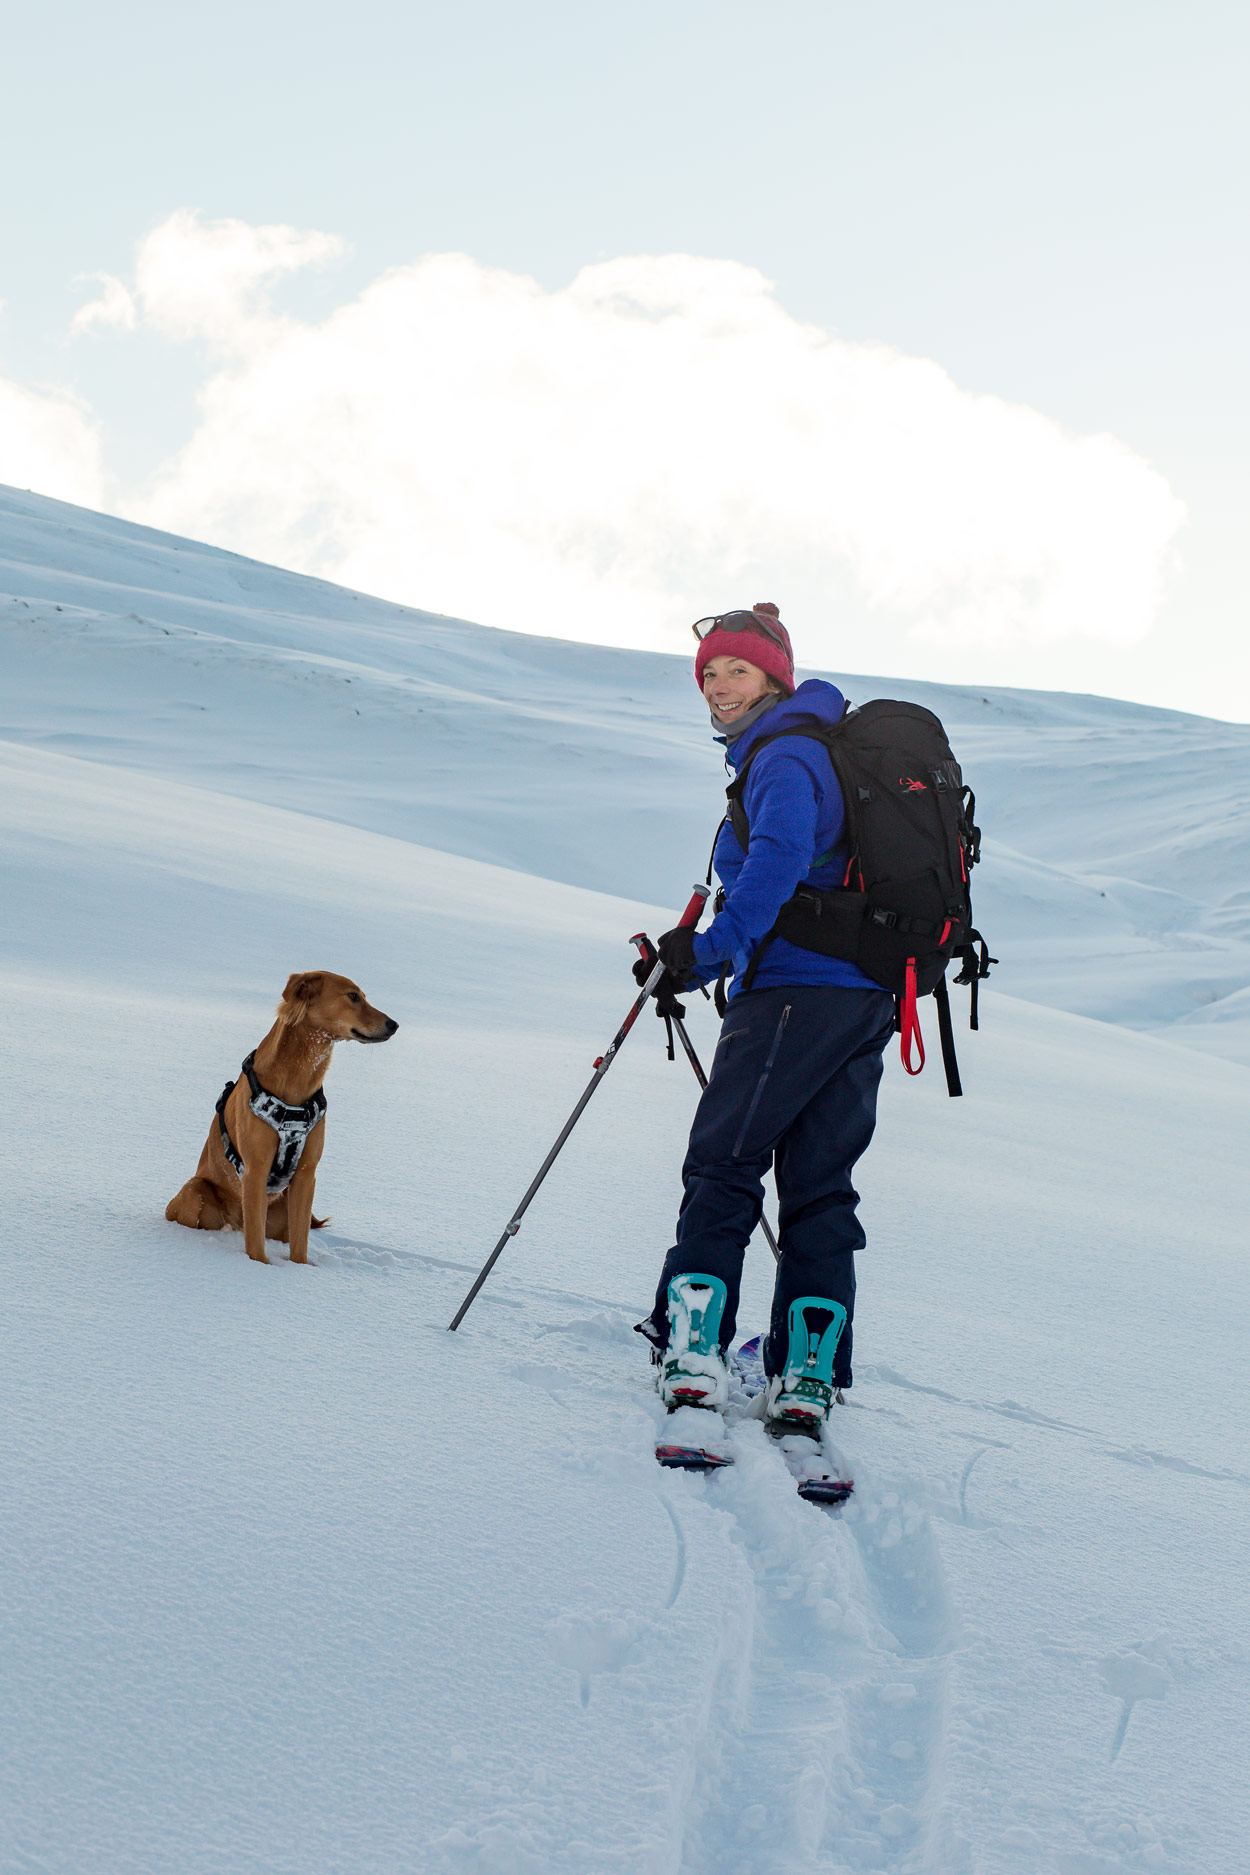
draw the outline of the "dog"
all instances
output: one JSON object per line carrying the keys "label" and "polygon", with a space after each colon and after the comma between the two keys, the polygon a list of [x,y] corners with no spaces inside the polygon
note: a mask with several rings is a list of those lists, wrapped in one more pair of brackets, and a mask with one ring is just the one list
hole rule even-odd
{"label": "dog", "polygon": [[266,1264],[265,1239],[289,1242],[291,1263],[306,1263],[310,1228],[322,1228],[326,1220],[312,1217],[317,1167],[324,1147],[326,1102],[322,1089],[334,1045],[339,1041],[384,1042],[396,1032],[398,1023],[372,1006],[351,980],[323,970],[292,974],[285,987],[273,1027],[244,1063],[241,1075],[224,1089],[196,1172],[166,1206],[165,1219],[191,1228],[243,1230],[247,1255]]}

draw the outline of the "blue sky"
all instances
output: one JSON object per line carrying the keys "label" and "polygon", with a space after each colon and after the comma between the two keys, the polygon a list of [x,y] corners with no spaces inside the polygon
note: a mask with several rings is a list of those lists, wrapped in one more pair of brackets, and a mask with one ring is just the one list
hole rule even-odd
{"label": "blue sky", "polygon": [[[314,327],[394,268],[453,251],[561,294],[585,267],[643,254],[735,261],[764,274],[787,318],[857,346],[886,346],[941,367],[960,390],[1026,406],[1078,438],[1108,433],[1155,469],[1187,512],[1184,527],[1151,535],[1167,584],[1152,625],[1064,636],[1049,630],[943,646],[939,619],[918,632],[859,585],[827,581],[850,640],[840,665],[1101,690],[1250,718],[1245,626],[1250,591],[1246,231],[1248,17],[1233,5],[903,4],[864,9],[829,0],[605,6],[233,4],[206,11],[142,5],[33,11],[6,24],[5,239],[0,286],[0,375],[30,390],[72,389],[101,433],[108,505],[139,513],[168,460],[196,431],[198,396],[222,365],[205,330],[139,311],[132,329],[100,322],[70,339],[71,320],[105,274],[133,286],[136,245],[175,214],[327,232],[343,243],[338,257],[272,279],[275,310]],[[201,473],[160,516],[212,537],[233,524]],[[776,530],[744,564],[785,581]],[[810,611],[824,576],[816,558],[796,587]],[[287,554],[339,572],[302,536]],[[374,585],[406,578],[393,552]],[[420,560],[402,597],[423,603]],[[516,561],[517,579],[540,577],[534,556]],[[431,602],[455,610],[444,576]]]}

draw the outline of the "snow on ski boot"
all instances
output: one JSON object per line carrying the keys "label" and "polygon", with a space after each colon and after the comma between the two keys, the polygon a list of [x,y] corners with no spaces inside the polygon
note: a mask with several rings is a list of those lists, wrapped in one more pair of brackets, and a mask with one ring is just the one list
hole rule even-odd
{"label": "snow on ski boot", "polygon": [[721,1411],[728,1401],[728,1373],[720,1348],[720,1327],[727,1301],[726,1285],[717,1277],[689,1272],[671,1279],[668,1290],[669,1343],[662,1357],[659,1385],[660,1396],[671,1412],[681,1407],[698,1407]]}
{"label": "snow on ski boot", "polygon": [[776,1436],[791,1433],[819,1439],[836,1391],[833,1381],[833,1361],[848,1315],[842,1304],[827,1298],[807,1296],[796,1298],[790,1305],[788,1318],[789,1344],[784,1371],[768,1380],[764,1413],[767,1429]]}

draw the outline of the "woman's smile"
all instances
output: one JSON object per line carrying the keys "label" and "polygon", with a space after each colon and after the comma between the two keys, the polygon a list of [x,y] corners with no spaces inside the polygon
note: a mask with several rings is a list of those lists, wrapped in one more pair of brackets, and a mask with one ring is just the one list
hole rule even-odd
{"label": "woman's smile", "polygon": [[705,698],[718,721],[727,723],[762,699],[770,687],[766,675],[759,667],[740,657],[720,656],[709,659],[703,672],[702,685]]}

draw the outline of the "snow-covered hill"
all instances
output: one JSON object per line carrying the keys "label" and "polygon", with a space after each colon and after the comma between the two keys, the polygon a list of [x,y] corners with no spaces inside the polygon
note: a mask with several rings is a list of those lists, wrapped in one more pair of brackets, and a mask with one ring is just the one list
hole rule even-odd
{"label": "snow-covered hill", "polygon": [[[692,875],[702,871],[722,804],[723,776],[686,659],[526,637],[415,612],[89,512],[13,491],[0,493],[0,621],[4,624],[2,736],[25,744],[180,778],[552,879],[664,903],[684,902]],[[940,713],[978,795],[988,858],[977,889],[978,916],[1002,959],[1001,988],[1048,1005],[1149,1030],[1250,1063],[1250,728],[1098,698],[936,686],[837,674],[848,695],[906,694]]]}
{"label": "snow-covered hill", "polygon": [[[741,1431],[734,1471],[706,1481],[658,1472],[650,1456],[656,1406],[633,1333],[670,1232],[695,1083],[648,1019],[631,1039],[460,1334],[445,1325],[630,1000],[628,934],[683,902],[715,819],[718,779],[685,665],[437,621],[19,495],[2,516],[4,691],[0,832],[4,1183],[0,1525],[0,1867],[49,1875],[605,1875],[840,1875],[863,1868],[934,1875],[1240,1875],[1250,1821],[1243,1719],[1250,1678],[1247,1576],[1245,1066],[1056,1006],[1080,992],[1131,1024],[1147,979],[1184,1005],[1189,955],[1221,960],[1235,991],[1245,935],[1219,929],[1245,879],[1245,731],[1092,700],[939,692],[996,834],[980,900],[1005,962],[963,1056],[967,1098],[888,1072],[878,1138],[860,1173],[870,1248],[861,1259],[856,1384],[839,1431],[858,1489],[840,1516],[802,1504],[763,1440]],[[163,1202],[192,1169],[219,1087],[259,1036],[291,968],[342,968],[402,1023],[394,1042],[334,1062],[315,1268],[250,1265],[239,1242],[167,1226]],[[754,1247],[743,1324],[763,1321],[770,1269]],[[1027,924],[1029,904],[1071,944],[1071,975]],[[715,1024],[700,1003],[691,1033],[708,1050]]]}

